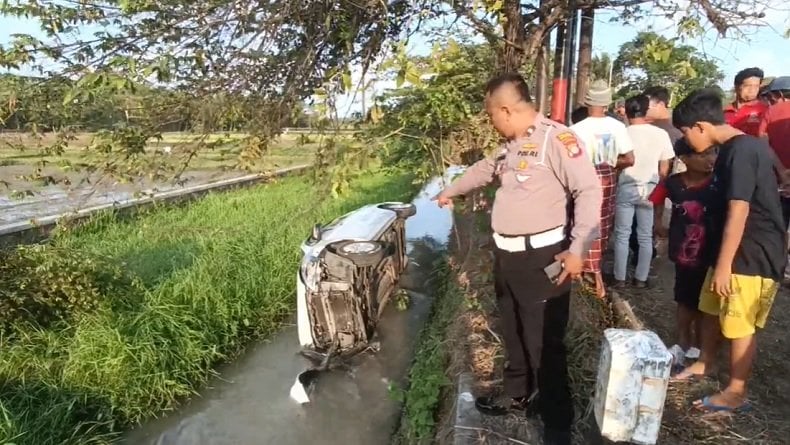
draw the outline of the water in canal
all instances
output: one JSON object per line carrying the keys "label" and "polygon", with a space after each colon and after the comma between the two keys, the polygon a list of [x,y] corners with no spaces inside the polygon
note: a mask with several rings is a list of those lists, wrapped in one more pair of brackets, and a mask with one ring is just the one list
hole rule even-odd
{"label": "water in canal", "polygon": [[333,370],[321,375],[311,396],[311,403],[299,406],[289,398],[289,390],[296,376],[308,366],[308,362],[297,353],[299,348],[295,326],[284,329],[267,342],[254,345],[237,361],[220,369],[220,378],[214,380],[201,395],[170,416],[153,421],[130,433],[124,443],[138,445],[172,445],[343,444],[387,444],[397,423],[400,407],[389,395],[390,384],[403,382],[412,356],[414,343],[430,309],[431,291],[428,280],[433,264],[446,246],[452,225],[452,214],[447,210],[439,209],[431,199],[441,188],[442,178],[437,178],[426,185],[415,199],[417,214],[408,220],[406,226],[410,264],[401,280],[401,287],[409,291],[411,299],[408,311],[398,311],[391,304],[379,325],[381,345],[380,353],[358,356],[350,370]]}

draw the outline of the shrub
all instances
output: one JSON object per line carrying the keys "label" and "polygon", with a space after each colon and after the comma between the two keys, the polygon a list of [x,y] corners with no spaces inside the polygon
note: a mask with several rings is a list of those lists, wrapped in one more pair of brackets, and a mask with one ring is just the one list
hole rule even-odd
{"label": "shrub", "polygon": [[60,321],[65,321],[96,310],[102,303],[112,306],[132,304],[135,298],[140,298],[139,282],[128,276],[119,264],[70,249],[55,248],[46,245],[22,246],[12,250],[0,252],[0,313],[4,315],[0,320],[0,329],[4,330],[12,324],[19,322],[33,323],[45,327]]}
{"label": "shrub", "polygon": [[298,135],[297,144],[300,145],[307,145],[313,143],[313,141],[309,135],[310,134],[303,134],[305,133]]}

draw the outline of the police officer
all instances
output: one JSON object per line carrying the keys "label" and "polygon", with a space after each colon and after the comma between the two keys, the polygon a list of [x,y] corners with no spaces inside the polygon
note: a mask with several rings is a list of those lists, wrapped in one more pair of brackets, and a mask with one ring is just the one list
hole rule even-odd
{"label": "police officer", "polygon": [[[486,88],[485,106],[493,125],[506,141],[494,158],[481,160],[470,167],[463,176],[440,193],[436,198],[440,206],[451,206],[453,197],[465,194],[498,178],[500,184],[493,203],[492,223],[495,245],[495,289],[501,317],[507,363],[504,372],[504,398],[484,397],[477,400],[478,410],[498,416],[516,410],[534,410],[541,414],[545,427],[544,438],[547,445],[570,445],[570,431],[573,420],[573,410],[567,372],[566,350],[563,342],[569,314],[571,280],[580,277],[583,265],[582,257],[598,234],[602,193],[594,168],[582,151],[583,147],[574,134],[564,126],[549,120],[535,110],[525,81],[519,74],[505,74],[490,80]],[[568,211],[572,201],[574,211],[571,219]]]}

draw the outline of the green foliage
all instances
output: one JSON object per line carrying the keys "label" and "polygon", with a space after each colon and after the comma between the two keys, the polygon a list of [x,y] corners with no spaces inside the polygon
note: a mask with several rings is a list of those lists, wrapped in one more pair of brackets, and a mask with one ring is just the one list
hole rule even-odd
{"label": "green foliage", "polygon": [[716,62],[707,59],[693,46],[679,44],[679,38],[669,39],[652,32],[641,32],[635,39],[622,45],[617,58],[614,63],[615,79],[621,87],[617,94],[620,98],[639,93],[649,86],[664,86],[670,90],[673,103],[684,97],[693,90],[717,84],[724,76]]}
{"label": "green foliage", "polygon": [[[20,324],[11,336],[0,337],[0,443],[39,445],[100,443],[130,425],[174,407],[179,401],[191,396],[212,374],[212,366],[239,353],[250,339],[269,335],[286,323],[295,308],[293,300],[294,276],[300,257],[297,245],[308,235],[313,222],[328,220],[371,201],[406,200],[414,193],[413,176],[369,170],[350,184],[348,192],[336,200],[319,200],[319,187],[299,176],[247,190],[211,195],[188,206],[154,209],[131,219],[119,219],[106,213],[87,224],[59,234],[51,245],[40,247],[40,255],[53,262],[57,252],[73,252],[68,261],[57,263],[70,273],[55,271],[56,276],[81,276],[77,253],[89,258],[108,258],[140,281],[143,288],[135,291],[140,303],[100,308],[52,328]],[[121,293],[107,290],[109,296]]]}
{"label": "green foliage", "polygon": [[394,443],[413,444],[423,444],[432,443],[435,435],[436,417],[443,392],[451,383],[447,377],[446,370],[449,353],[444,343],[447,331],[455,317],[463,299],[460,290],[455,282],[453,271],[443,258],[435,268],[435,278],[439,286],[432,304],[432,312],[420,336],[415,357],[409,373],[408,387],[404,390],[390,388],[392,396],[404,402],[401,432]]}
{"label": "green foliage", "polygon": [[[351,89],[351,66],[368,67],[387,42],[401,34],[411,14],[421,12],[421,6],[405,0],[359,3],[351,0],[325,1],[233,2],[220,0],[205,2],[182,0],[147,1],[111,0],[60,2],[11,0],[0,3],[0,14],[39,22],[43,36],[12,34],[9,43],[0,46],[0,68],[23,70],[41,77],[32,82],[47,88],[58,78],[57,94],[38,95],[35,105],[26,100],[17,111],[16,100],[0,103],[0,116],[17,116],[16,126],[36,131],[39,127],[61,131],[62,127],[89,119],[104,130],[117,131],[107,120],[117,123],[121,110],[125,125],[139,127],[141,133],[153,136],[162,131],[161,126],[189,122],[184,126],[201,134],[219,130],[248,132],[252,142],[244,145],[243,161],[259,157],[285,124],[297,121],[302,102],[321,89],[325,95],[332,96]],[[153,99],[143,94],[152,88],[162,92]],[[78,119],[85,102],[94,105]],[[98,107],[111,113],[96,113]]]}
{"label": "green foliage", "polygon": [[313,143],[313,141],[310,136],[309,134],[301,134],[298,136],[297,143],[300,145],[306,145],[312,143]]}
{"label": "green foliage", "polygon": [[90,256],[76,250],[52,248],[44,245],[18,247],[11,251],[0,251],[0,313],[4,314],[0,322],[0,330],[8,330],[10,326],[20,323],[30,323],[46,328],[56,322],[71,321],[95,311],[101,306],[118,308],[131,305],[135,300],[139,300],[141,288],[139,282],[128,276],[120,264]]}
{"label": "green foliage", "polygon": [[[406,87],[392,91],[379,98],[376,110],[378,123],[371,128],[365,136],[382,144],[384,158],[389,165],[398,165],[417,172],[421,177],[431,176],[448,164],[462,162],[461,153],[475,152],[473,156],[479,156],[498,140],[483,114],[484,83],[490,75],[494,55],[486,45],[461,45],[450,39],[445,45],[436,45],[431,56],[407,63],[406,73],[422,66],[420,77],[425,79]],[[391,63],[403,71],[403,59],[396,59]]]}
{"label": "green foliage", "polygon": [[404,311],[408,309],[410,305],[411,300],[409,294],[405,290],[399,289],[395,296],[395,302],[396,308],[400,311]]}
{"label": "green foliage", "polygon": [[[608,53],[604,53],[599,55],[597,54],[592,57],[590,71],[592,80],[604,80],[609,81],[610,75],[614,76],[615,73],[611,71],[614,61]],[[616,83],[620,79],[612,78],[613,82]]]}

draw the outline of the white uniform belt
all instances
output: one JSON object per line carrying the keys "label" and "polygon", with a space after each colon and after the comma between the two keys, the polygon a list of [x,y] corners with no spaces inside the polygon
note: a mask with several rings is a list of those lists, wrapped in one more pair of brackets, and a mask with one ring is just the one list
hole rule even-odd
{"label": "white uniform belt", "polygon": [[534,249],[540,248],[559,243],[565,239],[565,230],[564,226],[560,226],[553,229],[533,235],[513,236],[504,236],[494,232],[493,237],[497,248],[510,252],[519,252],[526,251],[528,246]]}

